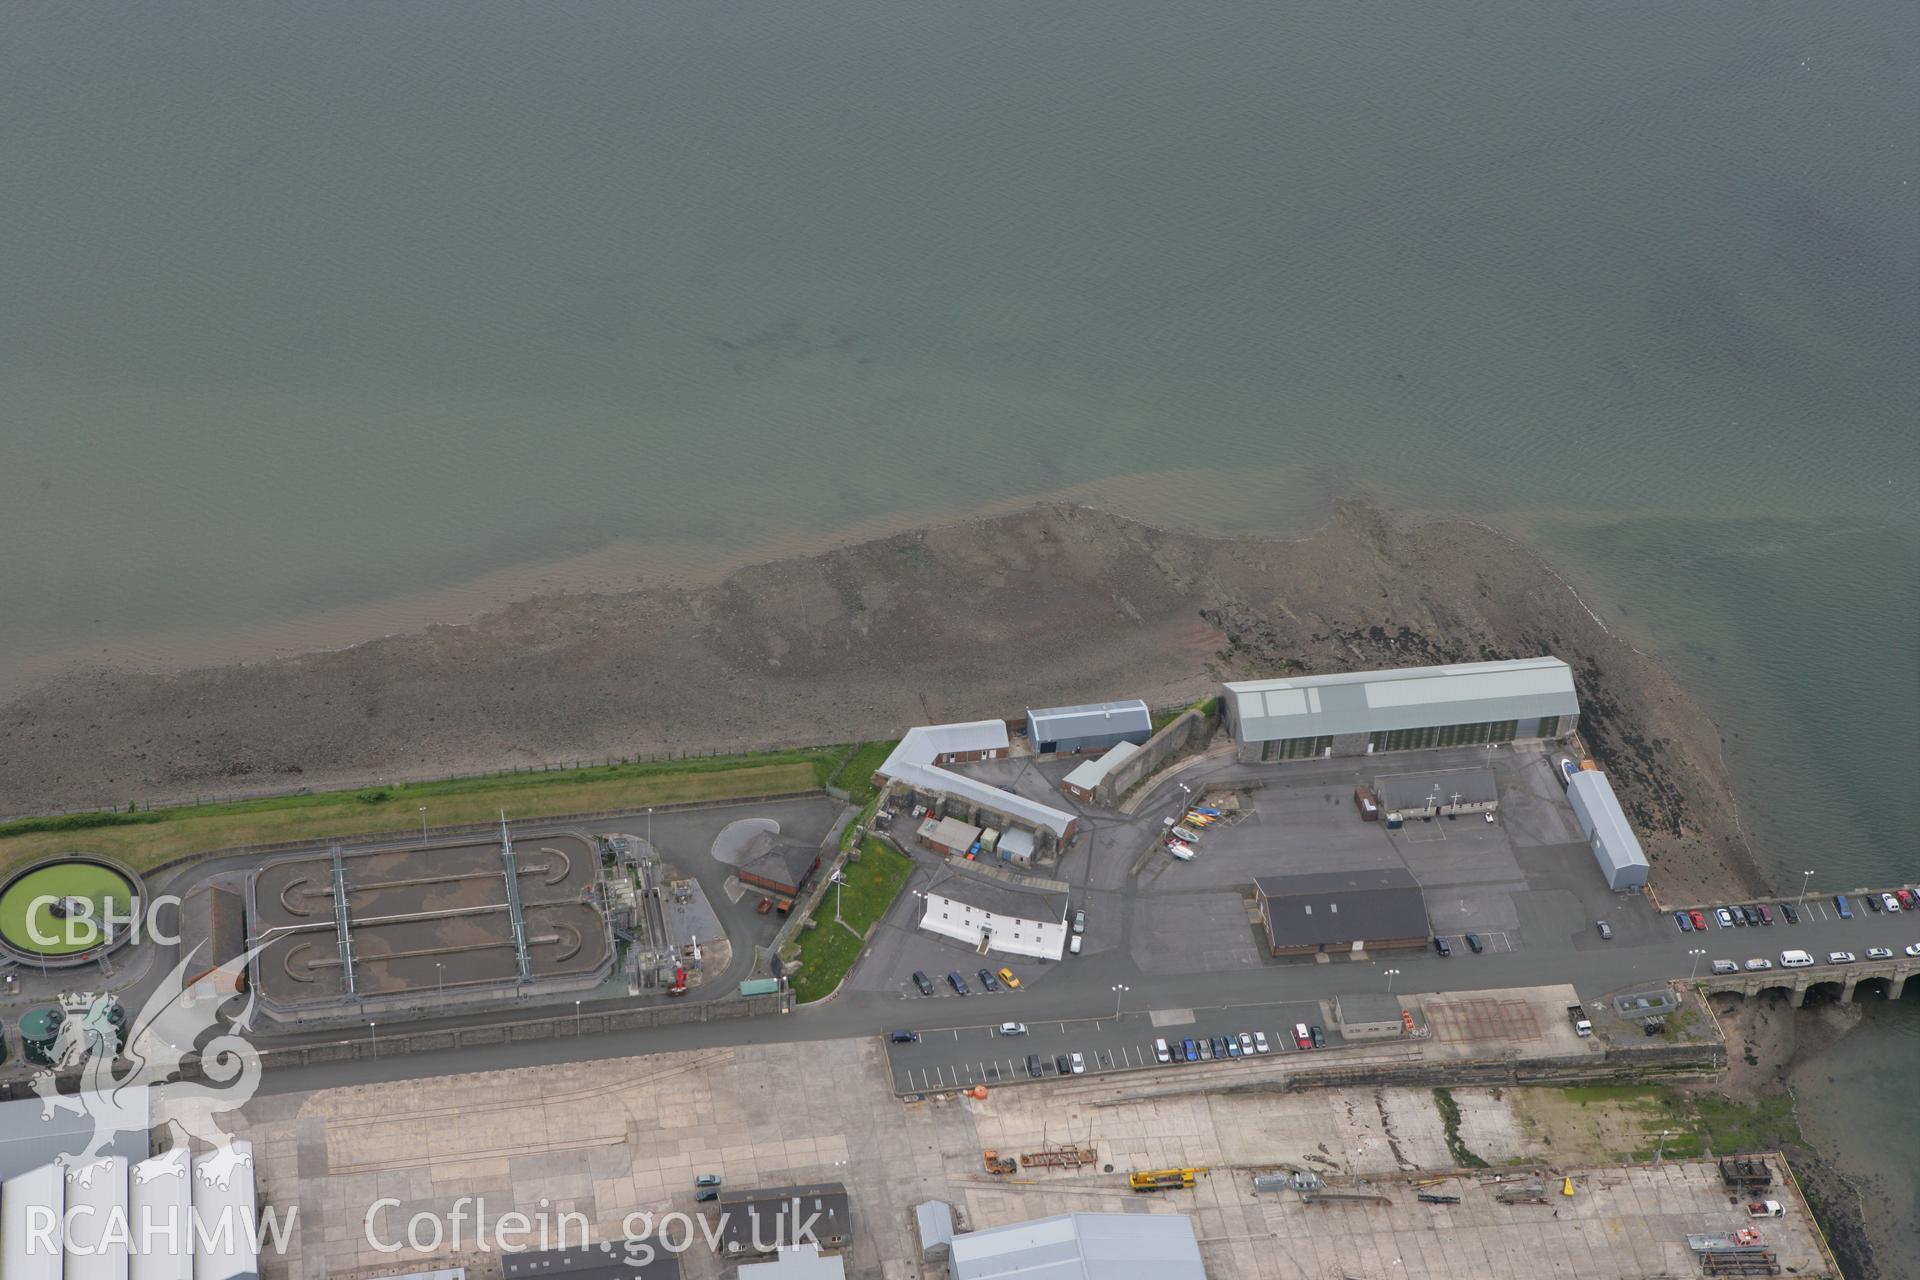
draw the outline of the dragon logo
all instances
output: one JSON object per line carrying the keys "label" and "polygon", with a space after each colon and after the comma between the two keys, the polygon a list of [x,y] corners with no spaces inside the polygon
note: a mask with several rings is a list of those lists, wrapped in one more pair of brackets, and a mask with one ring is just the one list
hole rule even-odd
{"label": "dragon logo", "polygon": [[[243,1036],[249,1030],[255,1002],[250,993],[240,1014],[222,1027],[220,1015],[259,946],[207,973],[190,988],[184,977],[195,955],[190,951],[164,979],[127,1028],[122,1047],[116,1001],[109,995],[96,995],[63,1025],[54,1045],[54,1067],[34,1073],[31,1086],[41,1099],[43,1122],[64,1111],[92,1120],[92,1134],[85,1150],[61,1160],[72,1171],[92,1164],[120,1134],[145,1127],[146,1108],[137,1104],[144,1089],[165,1083],[166,1120],[189,1142],[197,1140],[212,1149],[195,1171],[198,1176],[222,1188],[250,1157],[214,1119],[215,1114],[245,1106],[257,1089],[261,1070],[258,1052]],[[63,1093],[58,1086],[59,1073],[79,1069],[79,1092]],[[200,1080],[173,1080],[191,1055],[198,1055]],[[172,1148],[185,1164],[185,1143]]]}

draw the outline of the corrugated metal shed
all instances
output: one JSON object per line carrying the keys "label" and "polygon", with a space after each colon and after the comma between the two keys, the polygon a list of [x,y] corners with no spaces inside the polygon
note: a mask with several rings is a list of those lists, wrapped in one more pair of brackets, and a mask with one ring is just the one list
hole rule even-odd
{"label": "corrugated metal shed", "polygon": [[1571,669],[1556,657],[1536,658],[1226,683],[1223,687],[1232,704],[1236,738],[1241,743],[1577,715],[1578,706]]}
{"label": "corrugated metal shed", "polygon": [[1056,838],[1064,839],[1076,820],[1075,816],[932,763],[940,757],[993,751],[1004,755],[1009,743],[1005,722],[992,720],[910,728],[876,773],[928,792],[957,796],[988,807],[994,811],[1052,832]]}
{"label": "corrugated metal shed", "polygon": [[737,1272],[741,1280],[845,1280],[846,1273],[842,1258],[831,1255],[823,1255],[811,1245],[793,1249],[784,1249],[771,1261],[743,1267]]}
{"label": "corrugated metal shed", "polygon": [[1111,771],[1130,756],[1138,752],[1140,748],[1131,742],[1122,742],[1115,745],[1098,757],[1084,761],[1066,775],[1062,782],[1063,789],[1091,794]]}
{"label": "corrugated metal shed", "polygon": [[1080,750],[1090,746],[1107,746],[1123,738],[1143,743],[1152,733],[1151,713],[1143,701],[1136,699],[1043,709],[1030,709],[1027,713],[1027,732],[1036,750],[1043,752]]}
{"label": "corrugated metal shed", "polygon": [[1588,839],[1600,868],[1610,887],[1619,890],[1645,886],[1650,869],[1650,864],[1604,773],[1590,770],[1574,772],[1568,786],[1569,801],[1582,830]]}
{"label": "corrugated metal shed", "polygon": [[923,1259],[937,1261],[948,1256],[954,1236],[954,1225],[951,1207],[944,1201],[928,1201],[915,1206],[916,1228]]}
{"label": "corrugated metal shed", "polygon": [[1192,1222],[1186,1215],[1167,1213],[1074,1213],[955,1236],[952,1248],[951,1273],[955,1280],[1151,1280],[1207,1280]]}
{"label": "corrugated metal shed", "polygon": [[0,1280],[61,1280],[63,1269],[63,1251],[41,1247],[29,1247],[34,1238],[29,1212],[32,1206],[42,1206],[53,1214],[56,1221],[65,1213],[65,1183],[63,1167],[49,1164],[9,1177],[0,1186]]}

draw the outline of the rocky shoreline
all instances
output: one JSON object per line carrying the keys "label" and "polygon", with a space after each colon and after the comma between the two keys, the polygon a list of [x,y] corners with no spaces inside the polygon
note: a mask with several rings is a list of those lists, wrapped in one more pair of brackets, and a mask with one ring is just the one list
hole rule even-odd
{"label": "rocky shoreline", "polygon": [[536,597],[474,621],[283,660],[162,674],[104,670],[64,676],[0,707],[0,814],[353,786],[601,756],[740,749],[892,736],[915,722],[1018,714],[1029,704],[1139,695],[1160,706],[1186,700],[1231,677],[1554,653],[1576,668],[1588,748],[1602,760],[1648,841],[1658,892],[1677,901],[1759,890],[1760,877],[1738,831],[1717,729],[1658,664],[1609,632],[1547,563],[1497,531],[1465,521],[1399,529],[1373,508],[1346,503],[1327,526],[1304,539],[1217,538],[1149,526],[1100,510],[1057,504],[737,570],[714,585]]}

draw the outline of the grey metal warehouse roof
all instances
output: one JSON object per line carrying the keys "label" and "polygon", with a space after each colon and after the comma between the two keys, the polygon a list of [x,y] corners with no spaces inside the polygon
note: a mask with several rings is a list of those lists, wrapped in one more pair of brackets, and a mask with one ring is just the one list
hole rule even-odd
{"label": "grey metal warehouse roof", "polygon": [[1050,831],[1062,840],[1075,819],[1073,815],[932,763],[941,756],[988,751],[1004,752],[1010,745],[1004,721],[990,720],[910,728],[877,772],[881,775],[929,792],[963,797],[1007,816]]}
{"label": "grey metal warehouse roof", "polygon": [[1559,658],[1537,658],[1227,683],[1223,687],[1233,706],[1236,738],[1246,742],[1576,715],[1579,709],[1571,671]]}
{"label": "grey metal warehouse roof", "polygon": [[1045,729],[1041,736],[1051,739],[1071,738],[1140,730],[1151,731],[1151,714],[1144,701],[1135,699],[1074,706],[1028,710],[1029,723]]}
{"label": "grey metal warehouse roof", "polygon": [[1256,877],[1255,886],[1262,898],[1274,946],[1285,947],[1424,937],[1430,932],[1423,894],[1412,873],[1400,868]]}
{"label": "grey metal warehouse roof", "polygon": [[1171,1213],[1090,1213],[1082,1212],[1029,1221],[955,1236],[951,1253],[951,1275],[960,1280],[1206,1280],[1203,1262],[1189,1217]]}
{"label": "grey metal warehouse roof", "polygon": [[1111,771],[1141,748],[1130,742],[1121,742],[1098,757],[1084,761],[1064,777],[1063,784],[1091,791],[1097,787]]}
{"label": "grey metal warehouse roof", "polygon": [[1568,787],[1569,802],[1598,859],[1611,887],[1622,888],[1645,884],[1650,864],[1604,773],[1591,770],[1580,770],[1573,774]]}

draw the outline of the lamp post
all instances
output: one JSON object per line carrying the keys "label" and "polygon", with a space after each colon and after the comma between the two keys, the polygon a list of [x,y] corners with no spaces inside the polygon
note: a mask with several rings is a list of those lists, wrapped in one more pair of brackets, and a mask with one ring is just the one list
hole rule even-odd
{"label": "lamp post", "polygon": [[1655,1162],[1656,1166],[1660,1165],[1663,1159],[1664,1145],[1665,1138],[1673,1131],[1664,1129],[1659,1134]]}
{"label": "lamp post", "polygon": [[427,806],[419,806],[419,811],[421,818],[422,839],[423,845],[427,843]]}
{"label": "lamp post", "polygon": [[577,999],[575,1003],[576,1009],[576,1038],[579,1038],[581,1031],[581,1001]]}
{"label": "lamp post", "polygon": [[378,1048],[376,1024],[373,1020],[369,1020],[369,1028],[372,1056],[377,1059],[378,1055]]}
{"label": "lamp post", "polygon": [[1796,905],[1796,909],[1804,905],[1804,898],[1807,891],[1811,876],[1815,873],[1813,870],[1807,870],[1803,872],[1803,885]]}
{"label": "lamp post", "polygon": [[1708,953],[1703,949],[1690,949],[1688,954],[1693,957],[1693,962],[1692,971],[1690,975],[1690,982],[1697,978],[1697,972],[1699,961]]}
{"label": "lamp post", "polygon": [[1116,996],[1116,1010],[1114,1015],[1116,1020],[1120,1017],[1124,994],[1130,991],[1130,987],[1116,984],[1111,988]]}
{"label": "lamp post", "polygon": [[1394,979],[1402,972],[1397,969],[1389,969],[1384,971],[1384,975],[1387,980],[1387,990],[1390,995],[1392,991]]}
{"label": "lamp post", "polygon": [[435,962],[438,985],[438,996],[441,1003],[444,1004],[444,970],[442,962]]}

